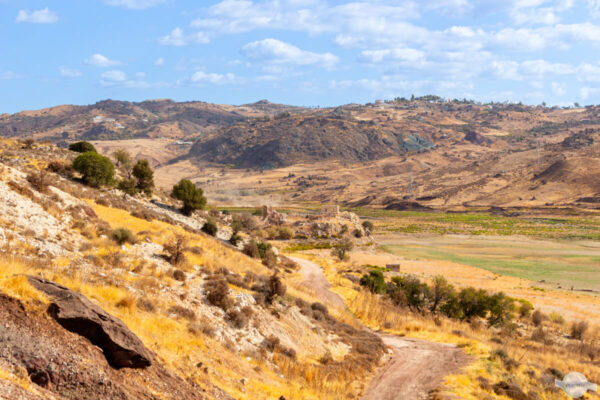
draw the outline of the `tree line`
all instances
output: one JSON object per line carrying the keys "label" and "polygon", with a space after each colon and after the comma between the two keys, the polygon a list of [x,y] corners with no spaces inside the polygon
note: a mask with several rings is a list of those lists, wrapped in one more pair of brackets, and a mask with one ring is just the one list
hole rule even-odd
{"label": "tree line", "polygon": [[[152,196],[155,187],[154,180],[154,173],[147,159],[139,159],[135,163],[130,153],[123,149],[118,149],[113,153],[114,163],[108,158],[99,154],[91,142],[81,141],[70,144],[69,150],[80,153],[74,160],[72,164],[73,169],[81,174],[81,179],[86,185],[97,188],[103,186],[114,186],[128,195],[134,196],[142,194],[148,197]],[[191,215],[195,210],[202,209],[206,206],[206,199],[201,188],[196,187],[190,180],[182,179],[172,188],[171,195],[183,203],[182,212],[187,215]],[[121,177],[116,177],[117,170]]]}

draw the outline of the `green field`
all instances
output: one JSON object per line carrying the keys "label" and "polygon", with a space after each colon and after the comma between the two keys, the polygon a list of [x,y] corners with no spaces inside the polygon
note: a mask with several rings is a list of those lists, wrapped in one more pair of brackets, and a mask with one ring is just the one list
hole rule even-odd
{"label": "green field", "polygon": [[600,241],[600,215],[593,213],[586,215],[571,215],[569,210],[560,210],[561,214],[552,214],[536,212],[520,212],[521,215],[509,216],[495,214],[487,212],[467,212],[461,213],[435,212],[393,211],[377,209],[361,208],[349,209],[363,217],[373,219],[380,231],[415,234],[433,234],[437,235],[458,234],[489,236],[507,236],[520,235],[538,239],[595,240]]}
{"label": "green field", "polygon": [[449,236],[428,236],[388,235],[382,241],[382,250],[410,259],[445,260],[480,268],[499,274],[523,278],[535,281],[545,280],[547,284],[560,284],[563,288],[590,289],[600,290],[600,243],[587,241],[546,241],[516,238]]}

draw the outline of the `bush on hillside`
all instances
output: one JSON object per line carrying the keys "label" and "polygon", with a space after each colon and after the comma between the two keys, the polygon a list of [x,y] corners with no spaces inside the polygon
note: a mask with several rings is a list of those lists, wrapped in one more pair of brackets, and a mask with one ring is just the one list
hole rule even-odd
{"label": "bush on hillside", "polygon": [[372,233],[374,230],[374,226],[372,222],[370,221],[363,221],[362,224],[362,226],[367,233]]}
{"label": "bush on hillside", "polygon": [[382,272],[378,270],[372,270],[367,274],[363,275],[360,280],[360,285],[368,288],[370,292],[378,294],[382,293],[386,290],[386,286],[384,277]]}
{"label": "bush on hillside", "polygon": [[139,192],[143,193],[147,196],[151,196],[154,188],[153,173],[152,169],[150,167],[149,162],[145,159],[141,159],[133,166],[132,173],[136,180],[136,188]]}
{"label": "bush on hillside", "polygon": [[93,187],[98,187],[102,185],[107,185],[112,183],[114,179],[114,175],[115,171],[114,166],[109,159],[95,152],[90,151],[82,154],[73,161],[73,169],[81,174],[83,182],[86,184]]}
{"label": "bush on hillside", "polygon": [[111,233],[111,239],[118,243],[120,245],[124,244],[125,243],[136,243],[137,240],[135,235],[128,229],[124,228],[118,228],[120,229],[113,230]]}
{"label": "bush on hillside", "polygon": [[250,257],[255,258],[260,258],[260,254],[258,246],[256,242],[252,240],[244,245],[243,252],[245,254]]}
{"label": "bush on hillside", "polygon": [[69,145],[68,149],[72,151],[80,153],[93,152],[97,152],[97,151],[94,146],[90,143],[86,141],[78,141],[80,142],[76,142]]}
{"label": "bush on hillside", "polygon": [[186,179],[182,179],[177,184],[173,186],[172,195],[175,198],[183,202],[182,212],[186,215],[191,215],[196,210],[204,208],[206,204],[206,199],[201,188],[197,188],[192,182]]}
{"label": "bush on hillside", "polygon": [[166,253],[164,256],[169,263],[175,266],[183,264],[187,261],[184,252],[187,248],[187,237],[180,235],[175,235],[171,240],[163,245],[163,248]]}
{"label": "bush on hillside", "polygon": [[131,196],[135,196],[138,192],[138,190],[136,186],[136,180],[133,178],[126,178],[124,179],[119,181],[117,187],[118,189]]}
{"label": "bush on hillside", "polygon": [[208,302],[212,305],[219,307],[225,311],[229,311],[234,305],[234,301],[229,295],[229,288],[226,280],[217,278],[206,281],[205,287],[206,297]]}
{"label": "bush on hillside", "polygon": [[206,221],[201,230],[205,233],[211,236],[215,236],[218,232],[218,228],[217,226],[214,222],[209,220],[210,221]]}
{"label": "bush on hillside", "polygon": [[38,192],[43,193],[48,193],[48,188],[50,184],[50,176],[46,168],[38,171],[33,172],[27,175],[27,180]]}
{"label": "bush on hillside", "polygon": [[351,239],[347,238],[343,238],[334,245],[331,253],[341,261],[348,260],[348,253],[353,249],[354,245]]}

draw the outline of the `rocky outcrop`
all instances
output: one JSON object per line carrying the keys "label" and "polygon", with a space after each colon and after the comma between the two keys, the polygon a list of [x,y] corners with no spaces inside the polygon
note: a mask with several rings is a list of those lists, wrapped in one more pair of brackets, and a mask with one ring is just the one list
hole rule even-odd
{"label": "rocky outcrop", "polygon": [[151,353],[145,347],[139,338],[133,334],[123,322],[107,313],[102,309],[94,304],[81,294],[53,282],[35,277],[29,276],[28,280],[36,288],[50,297],[52,302],[48,309],[49,314],[65,329],[83,336],[102,349],[109,364],[115,368],[144,368],[150,366],[153,358]]}

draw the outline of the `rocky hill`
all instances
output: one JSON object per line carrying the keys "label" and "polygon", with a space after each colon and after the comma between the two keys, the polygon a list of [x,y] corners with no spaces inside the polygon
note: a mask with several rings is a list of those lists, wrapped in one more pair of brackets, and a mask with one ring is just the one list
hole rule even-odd
{"label": "rocky hill", "polygon": [[260,168],[269,169],[296,164],[328,160],[343,160],[350,163],[362,162],[432,148],[433,144],[427,136],[395,129],[331,112],[322,112],[305,115],[283,115],[267,121],[255,121],[238,124],[225,128],[199,139],[190,150],[189,157],[204,161],[223,164],[232,164],[239,168]]}
{"label": "rocky hill", "polygon": [[[0,143],[0,326],[0,399],[110,400],[198,399],[221,400],[322,399],[357,398],[385,350],[382,341],[343,310],[329,309],[298,278],[298,264],[263,247],[263,263],[256,245],[256,254],[240,249],[254,238],[251,230],[240,232],[238,247],[230,245],[232,216],[204,210],[188,217],[180,213],[174,200],[157,190],[152,199],[127,196],[113,188],[94,189],[83,185],[68,167],[76,153],[45,144],[3,139]],[[213,237],[202,231],[207,219],[217,224]],[[260,231],[266,228],[250,215],[243,221]]]}
{"label": "rocky hill", "polygon": [[34,137],[38,139],[48,139],[57,142],[79,139],[90,140],[109,140],[133,138],[154,138],[158,137],[187,138],[197,136],[214,129],[258,117],[271,116],[283,112],[301,112],[301,108],[270,103],[266,100],[240,106],[219,105],[202,102],[177,102],[170,100],[155,100],[136,103],[110,100],[105,100],[89,106],[75,106],[67,105],[34,111],[25,111],[10,115],[0,115],[0,136],[11,137]]}

